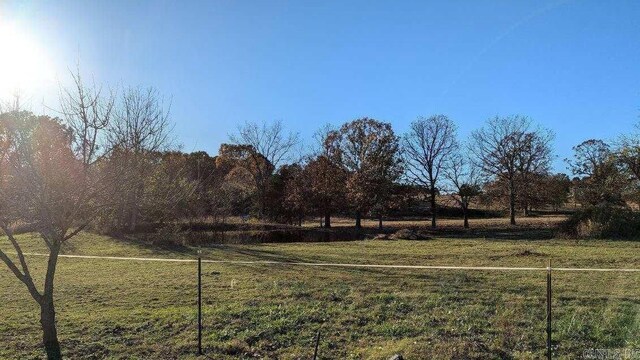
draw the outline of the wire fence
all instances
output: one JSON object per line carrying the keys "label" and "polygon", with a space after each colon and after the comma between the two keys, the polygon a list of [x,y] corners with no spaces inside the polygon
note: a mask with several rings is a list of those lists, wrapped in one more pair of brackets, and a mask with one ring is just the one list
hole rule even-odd
{"label": "wire fence", "polygon": [[[267,266],[330,268],[373,269],[420,270],[430,270],[472,272],[522,272],[546,274],[546,299],[545,303],[546,313],[546,357],[551,360],[554,352],[553,332],[553,289],[552,274],[557,272],[562,273],[640,273],[640,268],[598,268],[576,267],[551,267],[550,263],[545,267],[510,267],[486,266],[425,265],[385,264],[350,263],[312,262],[260,260],[219,260],[196,258],[125,257],[115,256],[71,255],[60,255],[61,258],[96,260],[108,260],[138,262],[198,263],[197,272],[198,276],[197,280],[198,294],[197,308],[198,316],[198,341],[197,354],[203,354],[202,341],[202,333],[203,329],[202,320],[202,264],[252,265]],[[310,347],[314,360],[319,356],[319,345],[321,341],[321,331],[317,330]],[[25,253],[26,256],[45,257],[49,254],[35,253]],[[591,349],[594,351],[591,358],[598,359],[596,349]]]}
{"label": "wire fence", "polygon": [[[244,260],[219,260],[201,259],[202,263],[222,264],[267,265],[326,267],[365,268],[410,269],[439,270],[459,270],[482,271],[529,271],[546,272],[549,267],[509,267],[487,266],[465,266],[443,265],[418,265],[384,264],[346,263],[302,262],[258,260],[254,261]],[[100,256],[86,255],[58,255],[62,258],[93,259],[131,261],[172,262],[197,263],[199,259],[175,258],[134,257]],[[640,268],[615,268],[553,267],[553,271],[568,272],[640,272]],[[48,257],[48,254],[36,253],[24,253],[25,256],[41,256]]]}

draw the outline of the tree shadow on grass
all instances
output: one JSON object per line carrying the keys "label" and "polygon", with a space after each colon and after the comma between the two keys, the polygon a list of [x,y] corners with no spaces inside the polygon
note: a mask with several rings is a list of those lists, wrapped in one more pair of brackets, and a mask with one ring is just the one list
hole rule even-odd
{"label": "tree shadow on grass", "polygon": [[119,241],[137,248],[152,251],[161,255],[190,254],[196,254],[196,250],[192,247],[184,245],[177,241],[155,241],[153,237],[157,234],[141,233],[133,233],[131,234],[109,234],[109,236]]}
{"label": "tree shadow on grass", "polygon": [[514,226],[512,227],[486,228],[465,229],[449,228],[427,230],[432,236],[442,238],[484,239],[501,240],[548,240],[554,238],[557,228],[546,228],[522,227]]}
{"label": "tree shadow on grass", "polygon": [[249,257],[246,261],[274,261],[287,263],[314,262],[314,259],[286,254],[283,253],[277,250],[257,249],[254,247],[250,248],[223,244],[216,244],[209,247],[220,251],[224,254],[231,255],[239,255]]}

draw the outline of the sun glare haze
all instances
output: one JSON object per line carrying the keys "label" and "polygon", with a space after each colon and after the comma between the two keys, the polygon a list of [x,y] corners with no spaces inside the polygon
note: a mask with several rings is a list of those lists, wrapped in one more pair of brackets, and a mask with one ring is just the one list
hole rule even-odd
{"label": "sun glare haze", "polygon": [[29,94],[34,92],[41,88],[54,82],[54,75],[46,52],[41,44],[28,33],[28,31],[16,24],[0,19],[0,44],[2,44],[2,56],[0,56],[0,98],[6,98],[16,93],[25,93]]}

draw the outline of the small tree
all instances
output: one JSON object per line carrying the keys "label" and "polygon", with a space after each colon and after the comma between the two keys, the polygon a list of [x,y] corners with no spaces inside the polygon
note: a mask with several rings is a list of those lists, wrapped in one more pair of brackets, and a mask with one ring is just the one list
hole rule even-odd
{"label": "small tree", "polygon": [[457,149],[456,130],[455,124],[444,115],[436,115],[428,118],[420,117],[411,124],[410,131],[403,138],[403,155],[407,176],[411,182],[425,188],[429,196],[431,211],[431,227],[436,228],[437,206],[436,197],[438,189],[440,174],[449,163],[451,157]]}
{"label": "small tree", "polygon": [[478,170],[471,162],[467,160],[460,154],[456,153],[452,158],[444,174],[451,184],[452,188],[451,196],[461,208],[463,213],[463,222],[464,228],[469,228],[468,211],[471,201],[482,193],[481,186],[481,178]]}
{"label": "small tree", "polygon": [[[43,343],[48,359],[61,359],[62,355],[57,335],[54,295],[55,276],[59,254],[63,245],[90,224],[104,205],[102,196],[105,173],[98,171],[107,149],[100,146],[103,132],[111,118],[113,102],[111,97],[102,97],[99,89],[85,87],[78,75],[73,75],[75,89],[61,91],[62,114],[65,120],[43,116],[36,116],[29,112],[16,110],[0,115],[0,227],[8,238],[16,254],[15,258],[0,249],[0,258],[25,286],[40,308],[40,322],[43,333]],[[13,235],[15,226],[21,223],[26,224],[40,235],[49,252],[42,290],[38,289],[17,237]]]}

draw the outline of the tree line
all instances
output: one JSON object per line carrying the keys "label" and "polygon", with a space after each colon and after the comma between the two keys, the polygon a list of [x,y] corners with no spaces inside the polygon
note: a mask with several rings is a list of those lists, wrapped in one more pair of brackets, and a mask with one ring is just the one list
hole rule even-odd
{"label": "tree line", "polygon": [[391,124],[366,117],[349,121],[337,127],[325,126],[316,132],[313,145],[303,151],[298,135],[285,130],[281,122],[244,124],[221,146],[216,157],[200,152],[182,155],[190,181],[196,184],[189,212],[194,216],[210,216],[219,222],[228,216],[248,214],[274,222],[300,224],[307,217],[321,218],[321,226],[330,228],[333,215],[351,216],[355,219],[355,228],[361,228],[363,216],[378,218],[380,227],[385,216],[429,216],[432,228],[437,226],[439,208],[457,206],[465,227],[469,226],[468,220],[470,207],[504,209],[509,215],[511,225],[516,223],[517,215],[529,216],[533,209],[561,210],[571,200],[582,208],[602,204],[622,206],[635,202],[639,181],[640,144],[636,135],[622,136],[611,145],[601,140],[590,139],[574,147],[574,157],[565,160],[571,170],[571,175],[552,172],[554,133],[527,117],[519,115],[490,118],[467,139],[461,140],[454,122],[445,115],[435,115],[428,117],[418,117],[404,134],[395,134]]}
{"label": "tree line", "polygon": [[[468,217],[471,204],[507,207],[513,225],[520,209],[527,215],[532,208],[552,207],[558,209],[568,200],[572,183],[567,175],[550,173],[553,134],[548,130],[535,125],[531,119],[521,116],[491,118],[466,141],[459,140],[455,123],[443,114],[429,117],[417,117],[405,134],[396,134],[390,124],[369,118],[362,118],[347,122],[336,128],[325,126],[315,134],[315,144],[307,154],[301,154],[296,145],[300,142],[295,134],[285,132],[281,123],[244,124],[230,139],[231,143],[221,145],[218,155],[214,157],[199,153],[208,164],[216,184],[200,194],[207,204],[217,204],[209,210],[217,217],[242,214],[251,214],[274,221],[300,224],[307,217],[322,217],[321,226],[331,227],[331,217],[338,214],[355,217],[355,227],[360,229],[362,216],[376,217],[381,228],[383,216],[430,216],[432,228],[437,226],[438,210],[442,199],[449,208],[453,204],[459,207],[465,228],[469,226]],[[290,162],[281,164],[256,149],[279,149],[282,154],[296,150],[297,158],[282,156],[277,160],[288,158]]]}

